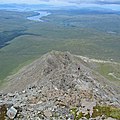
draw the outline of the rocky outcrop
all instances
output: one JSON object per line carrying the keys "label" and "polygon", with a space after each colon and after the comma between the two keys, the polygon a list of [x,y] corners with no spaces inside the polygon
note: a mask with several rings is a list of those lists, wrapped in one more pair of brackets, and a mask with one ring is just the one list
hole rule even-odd
{"label": "rocky outcrop", "polygon": [[[86,63],[80,58],[73,55],[68,52],[62,53],[63,52],[52,51],[34,62],[28,66],[25,67],[21,70],[15,75],[9,78],[10,82],[7,88],[4,89],[1,94],[0,101],[1,109],[5,107],[5,113],[9,116],[4,117],[9,117],[10,108],[14,109],[14,120],[24,120],[29,119],[40,120],[44,119],[45,120],[52,120],[50,119],[57,120],[61,119],[64,120],[71,120],[75,119],[75,114],[81,114],[81,118],[87,119],[91,119],[94,115],[94,108],[98,105],[109,106],[116,107],[114,108],[120,107],[120,89],[113,85],[107,80],[103,77],[91,69],[87,67]],[[103,116],[96,116],[96,119],[102,119],[102,117],[107,118],[103,113]],[[70,113],[71,109],[74,114]],[[74,111],[73,108],[77,108]],[[3,114],[1,111],[1,117]]]}

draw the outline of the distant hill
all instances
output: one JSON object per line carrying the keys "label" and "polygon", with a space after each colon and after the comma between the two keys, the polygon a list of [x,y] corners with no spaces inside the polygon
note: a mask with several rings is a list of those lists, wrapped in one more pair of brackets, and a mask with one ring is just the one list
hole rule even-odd
{"label": "distant hill", "polygon": [[77,6],[58,6],[54,5],[40,4],[36,4],[32,5],[31,3],[31,5],[27,4],[0,4],[0,9],[12,10],[19,11],[26,11],[41,10],[71,10],[69,11],[73,10],[71,11],[75,10],[77,14],[78,13],[87,14],[92,14],[90,13],[95,14],[95,13],[98,14],[120,14],[120,11],[119,10],[115,10],[102,7],[103,6],[99,7],[94,7],[90,6],[86,7],[84,5],[79,7]]}

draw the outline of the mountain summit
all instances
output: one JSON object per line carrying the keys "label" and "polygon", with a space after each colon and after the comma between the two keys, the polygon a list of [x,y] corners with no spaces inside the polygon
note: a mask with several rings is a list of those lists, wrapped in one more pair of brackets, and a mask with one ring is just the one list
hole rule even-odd
{"label": "mountain summit", "polygon": [[60,120],[58,119],[67,120],[78,120],[83,118],[88,119],[95,118],[100,120],[104,118],[105,119],[110,117],[115,119],[119,119],[119,115],[120,109],[119,111],[120,103],[120,89],[113,84],[108,80],[98,73],[89,67],[91,65],[84,60],[80,57],[66,52],[53,51],[46,54],[29,65],[20,70],[17,74],[9,77],[8,83],[5,89],[1,92],[0,104],[8,107],[8,103],[18,111],[15,120],[18,120],[18,116],[20,120],[30,119],[41,120],[41,119],[48,120]]}

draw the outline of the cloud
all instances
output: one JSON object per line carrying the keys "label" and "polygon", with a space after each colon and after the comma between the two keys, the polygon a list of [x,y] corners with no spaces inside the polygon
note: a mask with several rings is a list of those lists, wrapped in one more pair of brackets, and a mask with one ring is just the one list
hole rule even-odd
{"label": "cloud", "polygon": [[120,0],[67,0],[68,2],[72,3],[83,4],[81,3],[92,4],[120,4]]}
{"label": "cloud", "polygon": [[97,3],[100,4],[120,4],[120,0],[98,0]]}
{"label": "cloud", "polygon": [[37,4],[46,3],[50,1],[48,0],[0,0],[0,3],[12,3],[23,4],[21,3],[30,4]]}
{"label": "cloud", "polygon": [[40,4],[44,3],[49,4],[64,4],[62,3],[69,4],[120,4],[120,0],[0,0],[0,3],[17,3],[21,4],[19,3],[33,4]]}

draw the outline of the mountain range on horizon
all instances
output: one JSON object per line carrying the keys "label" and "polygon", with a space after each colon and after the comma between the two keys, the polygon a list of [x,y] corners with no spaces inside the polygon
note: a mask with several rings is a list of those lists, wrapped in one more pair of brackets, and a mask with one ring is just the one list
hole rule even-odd
{"label": "mountain range on horizon", "polygon": [[0,4],[0,9],[15,10],[15,9],[18,10],[16,9],[22,10],[22,9],[30,11],[35,10],[83,10],[81,11],[85,10],[83,11],[94,12],[109,13],[117,13],[118,11],[118,14],[120,10],[118,9],[119,10],[115,9],[117,10],[110,8],[106,8],[102,6],[94,6],[90,5],[86,6],[86,5],[75,6],[73,5],[69,6],[65,5],[61,6],[54,5],[40,4],[20,4],[15,3],[11,4]]}

